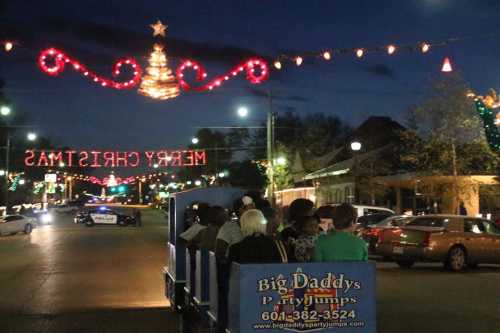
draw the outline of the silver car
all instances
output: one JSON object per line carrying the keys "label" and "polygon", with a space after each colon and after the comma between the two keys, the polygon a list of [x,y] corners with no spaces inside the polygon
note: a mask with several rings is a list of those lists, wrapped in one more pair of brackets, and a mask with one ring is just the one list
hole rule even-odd
{"label": "silver car", "polygon": [[7,215],[0,218],[0,235],[4,235],[15,234],[19,232],[23,232],[29,235],[36,226],[36,220],[22,215]]}

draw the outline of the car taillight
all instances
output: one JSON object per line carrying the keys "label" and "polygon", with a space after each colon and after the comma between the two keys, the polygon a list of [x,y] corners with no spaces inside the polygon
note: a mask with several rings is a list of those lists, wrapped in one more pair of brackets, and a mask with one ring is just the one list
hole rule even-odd
{"label": "car taillight", "polygon": [[424,240],[423,240],[422,244],[424,247],[428,247],[430,243],[431,232],[430,234],[430,232],[426,232],[424,236]]}
{"label": "car taillight", "polygon": [[398,237],[400,237],[403,231],[403,230],[398,228],[396,229],[391,230],[392,234]]}
{"label": "car taillight", "polygon": [[384,236],[385,232],[386,231],[382,230],[381,231],[379,234],[378,239],[378,243],[383,243],[384,241]]}

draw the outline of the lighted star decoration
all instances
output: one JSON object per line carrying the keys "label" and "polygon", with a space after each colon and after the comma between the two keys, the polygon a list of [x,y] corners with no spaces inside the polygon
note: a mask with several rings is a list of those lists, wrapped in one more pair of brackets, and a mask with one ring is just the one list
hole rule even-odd
{"label": "lighted star decoration", "polygon": [[166,25],[162,24],[160,20],[158,20],[155,24],[151,24],[150,27],[154,30],[153,35],[154,37],[159,35],[165,37],[165,35],[167,27]]}

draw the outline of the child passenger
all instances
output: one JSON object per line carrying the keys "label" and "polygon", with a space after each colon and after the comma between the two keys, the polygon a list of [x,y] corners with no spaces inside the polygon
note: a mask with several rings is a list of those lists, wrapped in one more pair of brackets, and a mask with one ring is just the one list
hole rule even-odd
{"label": "child passenger", "polygon": [[294,242],[295,254],[296,260],[299,262],[310,262],[313,256],[314,252],[315,243],[319,235],[320,230],[319,227],[319,218],[315,216],[308,216],[298,219],[297,224],[299,235]]}

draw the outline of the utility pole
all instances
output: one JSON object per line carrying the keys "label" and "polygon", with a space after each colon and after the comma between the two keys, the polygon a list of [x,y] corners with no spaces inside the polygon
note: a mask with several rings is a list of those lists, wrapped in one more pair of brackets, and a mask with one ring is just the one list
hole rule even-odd
{"label": "utility pole", "polygon": [[456,147],[454,139],[452,139],[451,142],[452,157],[453,177],[453,205],[452,203],[453,210],[453,214],[460,214],[459,205],[460,205],[459,198],[458,174],[457,168],[456,153]]}
{"label": "utility pole", "polygon": [[68,177],[69,183],[68,182],[69,186],[69,201],[73,200],[72,199],[73,185],[73,177],[69,176],[71,177]]}
{"label": "utility pole", "polygon": [[267,172],[269,181],[268,190],[268,199],[273,207],[274,205],[274,191],[275,187],[274,174],[274,163],[273,159],[274,153],[274,123],[275,119],[273,111],[272,98],[272,93],[270,88],[268,94],[269,107],[268,107],[266,128],[267,130],[267,155],[268,165]]}
{"label": "utility pole", "polygon": [[139,201],[138,199],[139,204],[142,204],[143,203],[142,194],[142,179],[139,179],[138,182],[138,197]]}
{"label": "utility pole", "polygon": [[6,130],[7,130],[6,153],[5,159],[6,163],[5,172],[5,187],[4,191],[5,203],[5,212],[7,215],[9,207],[9,202],[8,198],[9,194],[9,174],[10,154],[10,149],[11,143],[9,129],[7,126]]}

